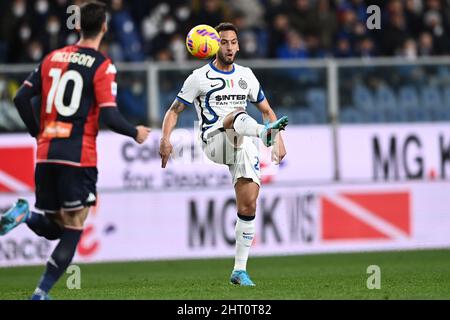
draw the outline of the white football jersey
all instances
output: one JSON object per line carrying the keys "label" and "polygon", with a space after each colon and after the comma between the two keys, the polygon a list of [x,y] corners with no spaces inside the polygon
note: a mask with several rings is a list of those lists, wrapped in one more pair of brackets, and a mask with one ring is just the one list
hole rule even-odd
{"label": "white football jersey", "polygon": [[200,124],[200,129],[202,132],[211,127],[237,108],[246,108],[247,104],[247,100],[253,103],[258,103],[266,99],[259,82],[250,68],[241,66],[237,64],[233,64],[233,69],[228,72],[222,71],[216,68],[211,61],[210,63],[193,71],[191,75],[186,79],[181,90],[177,95],[177,99],[187,105],[194,104]]}

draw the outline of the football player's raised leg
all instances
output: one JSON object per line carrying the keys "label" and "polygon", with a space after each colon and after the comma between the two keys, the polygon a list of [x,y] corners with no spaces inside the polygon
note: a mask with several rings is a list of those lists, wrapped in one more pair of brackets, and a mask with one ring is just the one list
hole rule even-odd
{"label": "football player's raised leg", "polygon": [[40,236],[44,237],[49,240],[54,240],[59,239],[62,234],[63,230],[63,225],[61,215],[60,213],[48,213],[42,214],[32,211],[31,210],[29,217],[25,222],[30,229],[36,234]]}
{"label": "football player's raised leg", "polygon": [[224,129],[234,129],[237,134],[242,136],[259,137],[264,130],[265,126],[257,123],[257,121],[247,114],[244,108],[237,108],[235,111],[227,115],[224,119],[223,123],[224,125]]}
{"label": "football player's raised leg", "polygon": [[37,287],[31,299],[39,300],[48,299],[48,293],[65,271],[72,261],[77,246],[83,231],[83,227],[89,211],[89,207],[86,207],[75,211],[64,211],[56,218],[61,220],[63,227],[59,242],[52,254],[47,263],[45,272],[41,278]]}
{"label": "football player's raised leg", "polygon": [[44,237],[49,240],[54,240],[59,239],[63,231],[63,225],[61,221],[61,217],[60,206],[58,202],[58,197],[54,197],[57,192],[58,188],[56,184],[55,166],[48,164],[37,164],[35,172],[35,182],[36,186],[35,190],[36,206],[41,211],[45,212],[45,214],[31,211],[26,221],[25,222],[30,230],[39,236]]}
{"label": "football player's raised leg", "polygon": [[268,148],[273,145],[277,134],[280,130],[284,130],[288,123],[288,119],[286,115],[282,117],[273,122],[269,122],[264,125],[258,124],[256,120],[249,116],[243,108],[239,108],[226,116],[223,122],[225,129],[233,129],[239,136],[259,137]]}
{"label": "football player's raised leg", "polygon": [[61,223],[58,223],[57,218],[58,215],[54,213],[41,214],[30,210],[28,202],[24,199],[20,199],[7,211],[1,215],[0,226],[0,235],[6,234],[22,223],[24,223],[36,234],[50,240],[55,240],[59,238],[62,232]]}
{"label": "football player's raised leg", "polygon": [[243,178],[239,178],[235,186],[235,190],[237,202],[238,216],[235,229],[236,242],[235,263],[233,272],[230,281],[234,284],[238,284],[242,286],[254,286],[254,284],[248,275],[246,269],[250,248],[252,244],[255,232],[255,223],[256,203],[259,193],[259,185],[251,179]]}
{"label": "football player's raised leg", "polygon": [[8,233],[20,224],[26,221],[30,215],[30,212],[28,202],[24,199],[18,199],[10,209],[5,212],[0,214],[0,235],[4,235]]}

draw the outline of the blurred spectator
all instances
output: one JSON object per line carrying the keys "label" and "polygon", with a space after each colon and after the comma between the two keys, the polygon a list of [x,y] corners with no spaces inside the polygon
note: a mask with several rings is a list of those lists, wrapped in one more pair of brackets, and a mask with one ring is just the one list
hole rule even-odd
{"label": "blurred spectator", "polygon": [[341,1],[336,1],[339,3],[338,6],[338,11],[341,15],[341,19],[344,14],[351,12],[354,15],[355,21],[364,22],[367,20],[367,15],[366,10],[367,6],[365,5],[364,0],[343,0]]}
{"label": "blurred spectator", "polygon": [[293,30],[290,30],[287,35],[287,42],[278,48],[277,53],[277,58],[288,59],[293,59],[295,58],[300,59],[304,59],[309,57],[308,51],[306,47],[305,43],[303,39],[299,33]]}
{"label": "blurred spectator", "polygon": [[421,56],[431,56],[435,54],[434,43],[433,38],[430,33],[424,32],[420,34],[419,42],[418,53]]}
{"label": "blurred spectator", "polygon": [[405,39],[409,38],[409,34],[405,18],[403,13],[395,13],[390,16],[389,20],[389,24],[382,30],[383,34],[382,47],[383,53],[389,56],[397,54],[399,49],[404,47]]}
{"label": "blurred spectator", "polygon": [[372,39],[368,37],[364,37],[359,40],[357,47],[357,55],[362,58],[372,58],[376,56],[376,52],[375,45]]}
{"label": "blurred spectator", "polygon": [[28,46],[27,51],[26,62],[38,63],[39,62],[43,59],[44,55],[44,48],[41,42],[36,40],[33,40]]}
{"label": "blurred spectator", "polygon": [[18,35],[15,36],[13,44],[9,47],[10,51],[16,52],[16,56],[14,58],[14,62],[27,62],[31,61],[27,58],[26,51],[27,53],[27,48],[31,40],[32,35],[32,31],[31,27],[28,22],[23,22],[20,26]]}
{"label": "blurred spectator", "polygon": [[352,45],[355,41],[355,27],[357,23],[358,22],[357,17],[355,12],[349,8],[344,8],[340,13],[340,22],[338,32],[339,37],[346,37],[350,42]]}
{"label": "blurred spectator", "polygon": [[306,36],[305,37],[305,41],[308,53],[308,57],[313,58],[324,58],[326,57],[326,53],[321,44],[320,39],[318,36],[311,34]]}
{"label": "blurred spectator", "polygon": [[423,27],[420,13],[422,9],[422,5],[421,0],[417,1],[418,0],[406,0],[405,3],[404,12],[407,24],[410,28],[411,33],[414,37],[418,37],[419,34]]}
{"label": "blurred spectator", "polygon": [[317,11],[318,11],[317,16],[317,20],[320,26],[318,35],[320,40],[321,45],[327,50],[329,50],[332,48],[333,42],[334,37],[337,31],[337,20],[335,11],[332,11],[330,7],[330,0],[318,0]]}
{"label": "blurred spectator", "polygon": [[239,44],[240,49],[239,56],[242,58],[259,58],[267,56],[267,35],[258,27],[249,25],[247,17],[243,12],[238,11],[233,13],[233,17],[230,21],[239,29],[240,46]]}
{"label": "blurred spectator", "polygon": [[426,8],[423,15],[423,30],[430,33],[432,35],[436,48],[438,54],[448,52],[448,37],[446,33],[446,28],[448,31],[448,24],[446,20],[445,16],[442,11],[441,3],[437,0],[426,0]]}
{"label": "blurred spectator", "polygon": [[286,36],[290,29],[290,23],[287,14],[280,12],[274,17],[269,38],[269,57],[274,58],[276,57],[278,48],[282,46],[286,41]]}
{"label": "blurred spectator", "polygon": [[338,38],[336,46],[334,53],[335,58],[349,58],[353,57],[353,53],[352,48],[350,42],[348,38],[344,36],[342,36]]}
{"label": "blurred spectator", "polygon": [[50,14],[49,3],[47,0],[39,0],[32,2],[35,5],[31,8],[34,12],[33,25],[33,29],[38,30],[44,28],[45,28],[47,22]]}
{"label": "blurred spectator", "polygon": [[39,40],[42,42],[46,52],[54,50],[65,45],[65,39],[64,35],[61,31],[61,27],[59,17],[53,15],[48,18],[45,28],[45,32],[44,36]]}
{"label": "blurred spectator", "polygon": [[290,22],[293,28],[299,33],[303,35],[318,34],[319,28],[317,17],[316,13],[310,1],[308,0],[291,0],[292,6],[289,17],[290,17]]}
{"label": "blurred spectator", "polygon": [[175,34],[171,39],[169,44],[169,48],[171,52],[171,54],[176,62],[182,62],[186,60],[187,58],[187,53],[185,45],[184,38],[179,34]]}
{"label": "blurred spectator", "polygon": [[156,6],[153,9],[144,19],[142,23],[142,33],[144,41],[144,50],[147,55],[156,57],[157,52],[163,49],[167,48],[166,40],[166,33],[172,31],[170,30],[171,24],[167,22],[163,24],[165,17],[169,14],[170,10],[170,6],[166,3],[161,3]]}
{"label": "blurred spectator", "polygon": [[223,0],[193,0],[194,15],[194,19],[200,23],[198,24],[207,24],[212,26],[216,26],[223,21],[229,20],[229,4]]}
{"label": "blurred spectator", "polygon": [[351,9],[355,12],[357,19],[360,22],[365,23],[367,19],[367,14],[366,9],[367,11],[367,6],[364,2],[364,0],[351,0],[350,5]]}
{"label": "blurred spectator", "polygon": [[137,122],[141,119],[147,119],[146,97],[146,93],[145,82],[138,78],[126,79],[120,79],[121,84],[121,88],[118,92],[117,101],[121,109],[123,109],[124,113],[130,121]]}
{"label": "blurred spectator", "polygon": [[178,24],[178,29],[177,27],[178,32],[182,33],[182,34],[188,30],[189,30],[192,25],[192,18],[191,20],[192,12],[190,6],[186,3],[182,3],[175,7],[174,8],[174,15]]}
{"label": "blurred spectator", "polygon": [[133,20],[129,11],[125,6],[122,0],[112,0],[111,4],[112,12],[111,25],[116,35],[119,42],[121,43],[124,53],[123,53],[126,60],[131,61],[143,61],[144,57],[141,42]]}
{"label": "blurred spectator", "polygon": [[169,61],[173,60],[173,57],[169,49],[161,49],[161,50],[157,52],[156,56],[156,60],[161,62],[166,61],[166,62]]}
{"label": "blurred spectator", "polygon": [[264,8],[260,0],[244,0],[246,1],[238,0],[230,0],[231,6],[234,12],[241,12],[245,19],[247,28],[261,28],[265,26],[264,19]]}
{"label": "blurred spectator", "polygon": [[418,56],[417,47],[415,40],[411,38],[410,38],[406,40],[405,39],[403,46],[399,52],[398,53],[399,56],[408,60],[415,60],[417,57]]}
{"label": "blurred spectator", "polygon": [[26,0],[14,0],[7,10],[3,11],[3,14],[0,20],[2,37],[8,45],[7,52],[7,62],[19,62],[21,54],[25,51],[21,43],[18,42],[18,36],[17,31],[20,30],[20,26],[31,14],[27,12]]}

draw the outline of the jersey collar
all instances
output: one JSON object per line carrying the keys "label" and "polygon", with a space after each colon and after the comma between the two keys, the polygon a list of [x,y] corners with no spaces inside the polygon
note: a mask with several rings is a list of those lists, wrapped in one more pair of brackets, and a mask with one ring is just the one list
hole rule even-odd
{"label": "jersey collar", "polygon": [[214,65],[212,60],[209,64],[212,69],[217,72],[223,74],[230,74],[234,73],[235,69],[235,65],[233,63],[233,67],[231,71],[224,71],[220,70],[216,67]]}

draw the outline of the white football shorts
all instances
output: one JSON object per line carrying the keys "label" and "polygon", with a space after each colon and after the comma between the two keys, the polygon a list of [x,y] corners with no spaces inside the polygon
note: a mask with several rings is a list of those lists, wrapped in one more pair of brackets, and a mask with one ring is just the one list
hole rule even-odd
{"label": "white football shorts", "polygon": [[[233,136],[233,129],[228,133],[224,130],[222,126],[218,125],[208,129],[202,135],[202,148],[208,159],[218,164],[222,164],[227,165],[232,177],[233,186],[236,184],[239,178],[246,178],[251,179],[260,186],[261,184],[261,177],[258,148],[251,137]],[[239,142],[238,147],[234,147],[234,142]]]}

